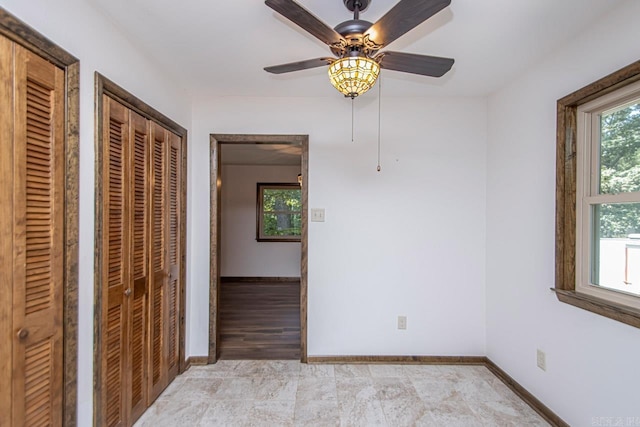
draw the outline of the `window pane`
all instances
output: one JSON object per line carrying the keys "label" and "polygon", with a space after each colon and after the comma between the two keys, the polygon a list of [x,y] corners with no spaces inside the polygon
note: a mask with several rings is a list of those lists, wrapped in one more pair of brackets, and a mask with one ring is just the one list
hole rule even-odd
{"label": "window pane", "polygon": [[263,217],[263,235],[266,236],[284,237],[293,236],[301,236],[301,214],[269,213],[265,213]]}
{"label": "window pane", "polygon": [[640,191],[640,101],[636,100],[630,105],[614,110],[604,112],[600,117],[601,140],[600,145],[600,194],[607,194]]}
{"label": "window pane", "polygon": [[591,283],[602,287],[636,295],[640,295],[640,203],[622,203],[618,204],[602,204],[593,206],[593,221],[591,265]]}
{"label": "window pane", "polygon": [[279,211],[277,212],[288,211],[301,211],[301,193],[300,189],[263,189],[263,211],[268,212]]}

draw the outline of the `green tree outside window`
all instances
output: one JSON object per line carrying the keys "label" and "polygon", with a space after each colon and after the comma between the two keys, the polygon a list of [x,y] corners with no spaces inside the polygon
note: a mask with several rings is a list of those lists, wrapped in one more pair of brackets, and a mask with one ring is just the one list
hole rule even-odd
{"label": "green tree outside window", "polygon": [[258,192],[258,202],[257,241],[300,241],[302,216],[302,211],[301,192],[299,184],[272,184],[258,183],[257,194]]}

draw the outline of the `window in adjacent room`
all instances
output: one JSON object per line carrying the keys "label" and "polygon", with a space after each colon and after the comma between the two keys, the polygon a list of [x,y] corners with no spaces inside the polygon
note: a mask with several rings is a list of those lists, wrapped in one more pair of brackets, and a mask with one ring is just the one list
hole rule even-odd
{"label": "window in adjacent room", "polygon": [[257,241],[290,241],[299,242],[301,233],[302,206],[301,199],[301,190],[299,184],[278,184],[258,183],[257,188]]}
{"label": "window in adjacent room", "polygon": [[554,289],[560,301],[627,324],[640,328],[640,60],[558,100],[556,200],[556,281]]}
{"label": "window in adjacent room", "polygon": [[640,309],[640,81],[582,105],[577,110],[577,157],[576,252],[576,291]]}

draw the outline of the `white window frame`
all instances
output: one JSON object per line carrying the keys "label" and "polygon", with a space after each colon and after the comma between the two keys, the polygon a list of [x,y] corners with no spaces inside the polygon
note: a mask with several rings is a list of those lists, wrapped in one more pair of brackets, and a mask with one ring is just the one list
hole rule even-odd
{"label": "white window frame", "polygon": [[591,283],[591,265],[593,225],[593,205],[612,203],[640,203],[640,192],[629,192],[613,194],[599,194],[599,177],[600,115],[604,112],[622,107],[640,99],[640,82],[636,82],[581,105],[577,108],[577,171],[576,194],[576,278],[575,289],[576,293],[581,293],[634,308],[640,310],[640,296],[599,286]]}

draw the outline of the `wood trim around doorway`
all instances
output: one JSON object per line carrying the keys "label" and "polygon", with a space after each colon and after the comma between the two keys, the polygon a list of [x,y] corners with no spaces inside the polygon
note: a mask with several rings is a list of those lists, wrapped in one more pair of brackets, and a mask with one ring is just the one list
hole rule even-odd
{"label": "wood trim around doorway", "polygon": [[65,121],[64,125],[65,171],[64,197],[65,201],[64,216],[63,293],[63,397],[63,424],[67,426],[77,425],[77,368],[78,336],[78,242],[79,236],[78,225],[79,215],[78,211],[79,189],[79,60],[40,34],[34,29],[0,7],[0,34],[58,66],[64,70],[65,87],[64,96]]}
{"label": "wood trim around doorway", "polygon": [[221,161],[220,150],[222,144],[282,144],[297,145],[301,147],[302,201],[301,261],[300,286],[300,338],[301,362],[307,363],[307,279],[308,243],[308,135],[273,135],[251,134],[210,134],[210,299],[209,322],[209,344],[208,363],[214,363],[218,360],[219,352],[219,325],[220,259],[221,197]]}

